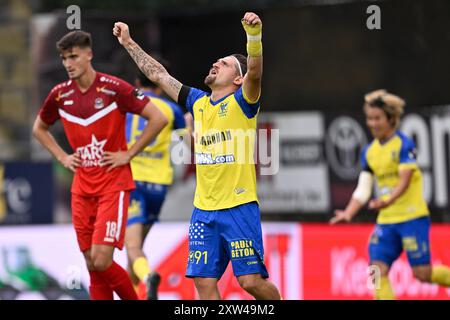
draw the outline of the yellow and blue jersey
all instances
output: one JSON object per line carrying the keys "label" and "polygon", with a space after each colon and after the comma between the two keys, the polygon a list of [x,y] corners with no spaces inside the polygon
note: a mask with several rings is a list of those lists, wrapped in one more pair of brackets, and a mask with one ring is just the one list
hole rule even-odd
{"label": "yellow and blue jersey", "polygon": [[416,158],[415,145],[413,141],[401,132],[397,131],[395,135],[389,140],[382,144],[377,138],[363,149],[361,159],[362,170],[372,173],[376,179],[378,192],[381,199],[387,199],[399,182],[399,171],[403,169],[412,169],[413,172],[409,186],[406,190],[394,203],[387,207],[380,210],[377,220],[378,224],[387,224],[400,223],[429,215],[428,208],[423,196],[423,183],[421,171],[417,164]]}
{"label": "yellow and blue jersey", "polygon": [[[153,141],[140,153],[131,160],[131,167],[134,181],[138,181],[166,185],[170,185],[173,180],[173,171],[170,159],[170,148],[172,131],[175,130],[185,128],[185,121],[183,113],[179,106],[165,99],[159,97],[149,92],[143,93],[150,97],[153,104],[167,117],[168,123]],[[134,144],[140,136],[146,125],[147,120],[141,116],[128,113],[126,119],[126,136],[128,147]]]}
{"label": "yellow and blue jersey", "polygon": [[254,157],[254,153],[257,119],[260,104],[259,100],[253,103],[246,96],[241,87],[235,92],[213,102],[209,94],[196,88],[190,88],[186,101],[186,107],[193,114],[194,121],[195,154],[197,185],[194,200],[194,207],[204,210],[217,210],[230,208],[257,200],[256,177]]}

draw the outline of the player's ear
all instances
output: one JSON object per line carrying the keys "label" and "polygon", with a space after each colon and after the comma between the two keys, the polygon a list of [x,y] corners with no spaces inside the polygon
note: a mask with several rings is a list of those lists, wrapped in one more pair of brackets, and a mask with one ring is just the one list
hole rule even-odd
{"label": "player's ear", "polygon": [[90,62],[93,58],[93,53],[92,49],[88,48],[90,49],[87,51],[88,58]]}
{"label": "player's ear", "polygon": [[234,78],[233,84],[237,86],[241,86],[243,83],[243,79],[245,79],[241,76],[238,76]]}

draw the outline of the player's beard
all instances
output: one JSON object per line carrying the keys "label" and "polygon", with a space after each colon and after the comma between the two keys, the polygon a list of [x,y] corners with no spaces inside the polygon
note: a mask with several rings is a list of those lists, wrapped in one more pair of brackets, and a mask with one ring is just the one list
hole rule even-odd
{"label": "player's beard", "polygon": [[205,79],[204,81],[205,85],[209,86],[213,84],[214,84],[214,83],[216,79],[216,75],[208,74]]}

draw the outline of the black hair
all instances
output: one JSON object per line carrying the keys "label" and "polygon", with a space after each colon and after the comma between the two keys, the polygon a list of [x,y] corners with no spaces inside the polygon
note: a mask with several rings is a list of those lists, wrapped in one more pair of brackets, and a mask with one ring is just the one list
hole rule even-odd
{"label": "black hair", "polygon": [[[232,54],[232,56],[236,58],[239,62],[242,72],[242,76],[244,76],[246,74],[247,70],[247,59],[244,55],[240,54]],[[239,70],[237,70],[238,75],[239,74]]]}
{"label": "black hair", "polygon": [[61,38],[56,44],[57,49],[60,53],[61,52],[72,49],[72,48],[77,46],[81,48],[88,48],[86,47],[92,48],[92,40],[91,35],[90,33],[79,30],[75,30],[68,33]]}

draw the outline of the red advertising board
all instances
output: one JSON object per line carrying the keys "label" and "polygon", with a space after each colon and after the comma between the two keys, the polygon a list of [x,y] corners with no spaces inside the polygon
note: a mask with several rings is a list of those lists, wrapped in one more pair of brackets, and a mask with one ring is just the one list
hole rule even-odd
{"label": "red advertising board", "polygon": [[[368,240],[374,225],[345,225],[331,226],[315,224],[302,224],[303,244],[303,299],[372,299],[373,296],[368,275]],[[436,285],[422,283],[414,278],[404,252],[391,268],[390,277],[397,299],[450,299],[450,290]],[[437,264],[445,264],[450,265],[450,227],[445,225],[435,225],[431,229],[431,239],[432,263]]]}

